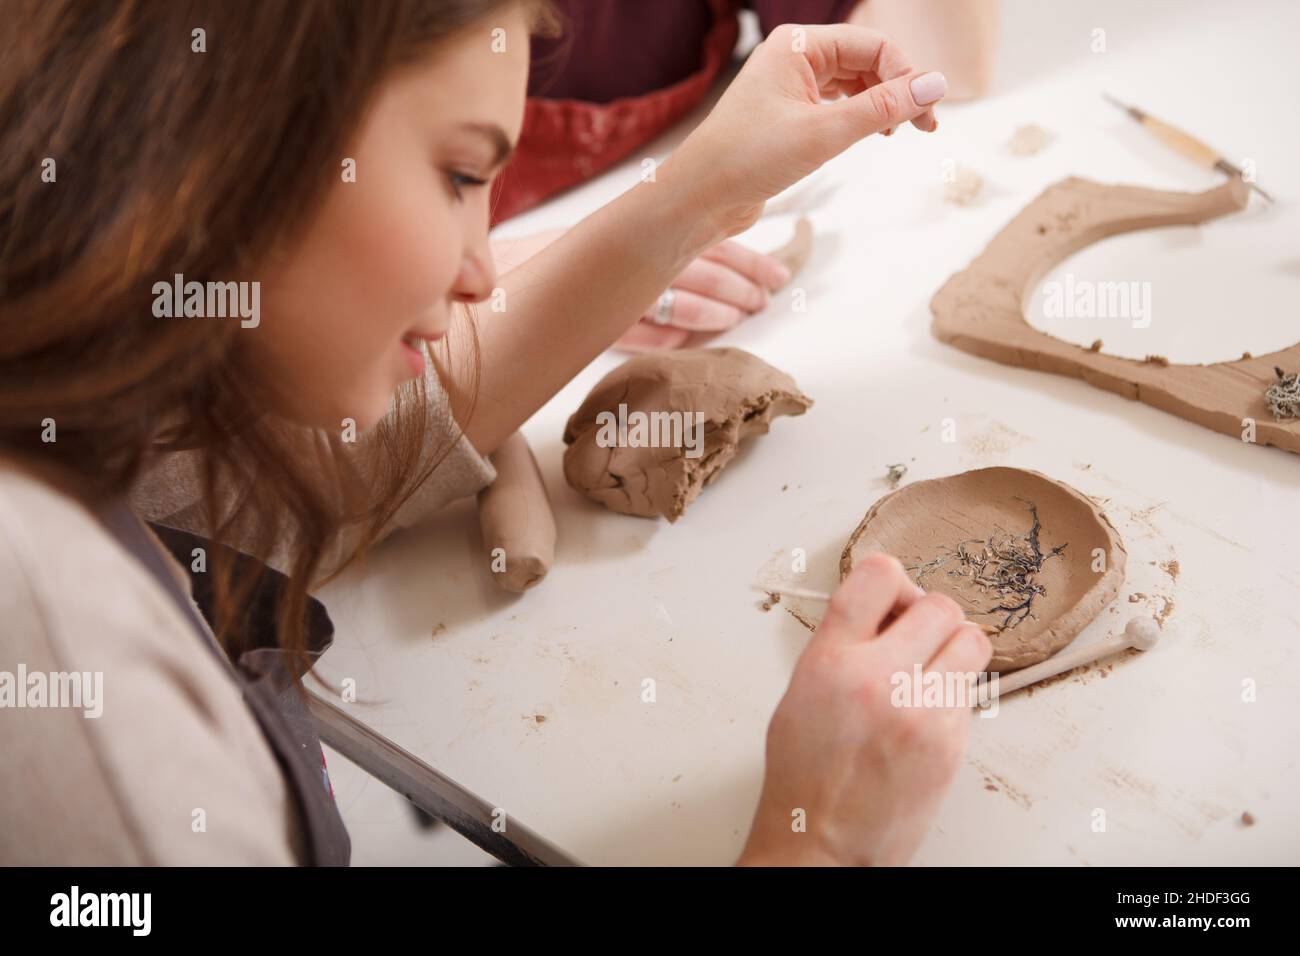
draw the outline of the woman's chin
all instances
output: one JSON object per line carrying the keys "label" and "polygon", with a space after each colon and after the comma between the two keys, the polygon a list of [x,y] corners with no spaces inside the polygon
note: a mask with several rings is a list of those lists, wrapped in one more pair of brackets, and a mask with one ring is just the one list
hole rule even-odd
{"label": "woman's chin", "polygon": [[394,389],[387,392],[379,390],[373,393],[340,402],[338,396],[333,396],[328,403],[309,408],[299,406],[281,411],[282,416],[299,425],[337,435],[345,444],[357,441],[360,435],[377,423],[391,408],[395,395]]}

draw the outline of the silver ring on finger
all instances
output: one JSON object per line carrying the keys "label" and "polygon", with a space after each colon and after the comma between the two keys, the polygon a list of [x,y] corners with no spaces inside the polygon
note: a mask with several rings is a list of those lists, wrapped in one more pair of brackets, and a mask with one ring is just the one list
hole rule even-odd
{"label": "silver ring on finger", "polygon": [[671,323],[672,312],[675,302],[676,294],[674,289],[669,288],[659,297],[655,313],[653,317],[653,322],[658,325],[665,326]]}

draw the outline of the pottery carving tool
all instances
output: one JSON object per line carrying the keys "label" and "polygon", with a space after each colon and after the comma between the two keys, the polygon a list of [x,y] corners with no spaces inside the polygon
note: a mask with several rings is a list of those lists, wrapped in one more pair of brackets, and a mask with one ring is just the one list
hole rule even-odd
{"label": "pottery carving tool", "polygon": [[[787,597],[803,598],[823,602],[829,602],[832,597],[831,593],[809,589],[796,587],[777,588],[754,584],[752,589],[766,594]],[[995,633],[996,629],[994,626],[975,622],[969,622],[981,628],[987,634]]]}
{"label": "pottery carving tool", "polygon": [[[1129,621],[1119,641],[1103,641],[1089,646],[1063,651],[1044,661],[1018,670],[1005,677],[999,677],[996,687],[997,696],[1002,696],[1049,678],[1131,648],[1143,651],[1151,649],[1158,642],[1160,630],[1154,619],[1140,616]],[[753,589],[765,593],[828,602],[831,598],[830,593],[797,587],[777,588],[755,584]]]}
{"label": "pottery carving tool", "polygon": [[1182,155],[1201,166],[1219,171],[1240,178],[1269,203],[1273,203],[1274,199],[1251,180],[1247,180],[1243,170],[1212,147],[1188,133],[1154,117],[1137,107],[1126,104],[1107,93],[1103,92],[1103,98],[1124,111],[1160,141]]}

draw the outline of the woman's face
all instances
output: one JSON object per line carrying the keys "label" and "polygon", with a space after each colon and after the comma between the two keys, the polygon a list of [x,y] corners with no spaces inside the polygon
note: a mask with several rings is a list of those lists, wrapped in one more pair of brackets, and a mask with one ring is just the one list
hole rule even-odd
{"label": "woman's face", "polygon": [[[332,161],[340,174],[297,244],[277,255],[262,275],[262,324],[247,330],[259,370],[283,399],[281,413],[318,428],[337,429],[349,418],[364,429],[385,414],[397,386],[424,373],[425,343],[447,333],[454,302],[477,302],[489,296],[496,280],[488,242],[488,184],[517,140],[522,121],[528,66],[529,34],[523,10],[517,4],[446,42],[426,59],[399,72],[385,84],[345,154]],[[355,159],[355,181],[344,181],[344,160]]]}

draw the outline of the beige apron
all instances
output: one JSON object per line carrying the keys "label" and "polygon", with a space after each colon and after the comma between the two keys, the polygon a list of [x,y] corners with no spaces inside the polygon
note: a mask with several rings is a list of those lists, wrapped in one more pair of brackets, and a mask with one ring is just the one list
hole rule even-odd
{"label": "beige apron", "polygon": [[[247,649],[233,665],[195,610],[195,603],[211,618],[211,594],[206,574],[192,574],[192,596],[183,592],[140,521],[124,502],[100,510],[100,521],[163,588],[189,622],[198,638],[233,676],[275,756],[296,807],[305,836],[306,865],[346,866],[350,858],[350,841],[332,794],[320,741],[294,677],[289,655],[274,645],[274,606],[286,578],[250,556],[236,553],[236,562],[255,562],[259,567],[258,584],[247,606],[244,621]],[[192,548],[201,547],[209,554],[225,547],[191,534],[151,523],[150,527],[185,568],[190,568]],[[308,624],[310,656],[312,662],[332,644],[333,627],[321,602],[310,599]]]}

